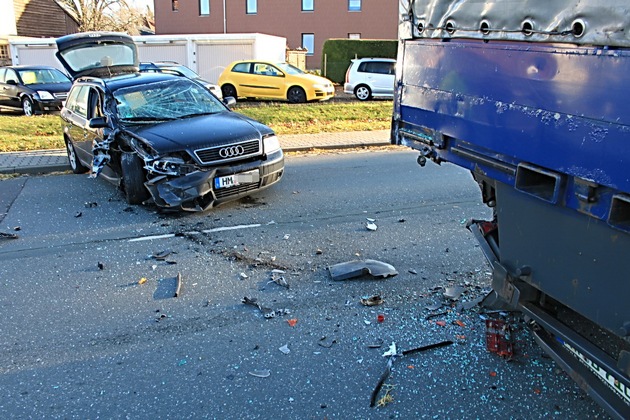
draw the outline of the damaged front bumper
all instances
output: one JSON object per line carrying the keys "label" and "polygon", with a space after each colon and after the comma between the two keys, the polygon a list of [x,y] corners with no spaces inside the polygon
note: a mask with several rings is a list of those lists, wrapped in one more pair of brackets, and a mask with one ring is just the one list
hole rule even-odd
{"label": "damaged front bumper", "polygon": [[278,150],[261,159],[250,162],[224,167],[203,168],[187,174],[176,177],[171,177],[164,175],[158,176],[147,181],[145,185],[149,190],[156,205],[162,208],[189,211],[204,211],[224,202],[231,201],[261,190],[272,185],[281,179],[284,169],[284,156],[282,151]]}

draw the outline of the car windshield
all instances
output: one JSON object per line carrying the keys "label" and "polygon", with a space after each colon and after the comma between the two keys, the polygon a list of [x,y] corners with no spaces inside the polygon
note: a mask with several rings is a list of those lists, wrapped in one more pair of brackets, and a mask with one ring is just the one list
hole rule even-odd
{"label": "car windshield", "polygon": [[281,69],[281,70],[287,74],[295,75],[298,74],[304,74],[304,71],[294,66],[287,63],[276,63],[276,66]]}
{"label": "car windshield", "polygon": [[66,83],[70,82],[70,79],[60,71],[55,69],[26,69],[18,71],[20,77],[25,85],[37,84],[52,83]]}
{"label": "car windshield", "polygon": [[117,101],[118,114],[122,121],[155,121],[177,119],[221,112],[226,110],[225,106],[205,88],[187,79],[171,80],[145,84],[119,89],[114,92],[114,96]]}

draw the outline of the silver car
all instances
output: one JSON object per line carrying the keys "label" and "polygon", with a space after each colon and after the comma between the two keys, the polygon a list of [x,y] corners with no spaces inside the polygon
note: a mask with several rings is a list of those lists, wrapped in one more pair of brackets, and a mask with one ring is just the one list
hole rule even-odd
{"label": "silver car", "polygon": [[362,58],[353,60],[347,70],[345,80],[344,89],[344,93],[349,94],[354,94],[356,98],[362,101],[368,100],[374,97],[392,98],[393,96],[395,73],[395,66],[396,60],[385,58]]}

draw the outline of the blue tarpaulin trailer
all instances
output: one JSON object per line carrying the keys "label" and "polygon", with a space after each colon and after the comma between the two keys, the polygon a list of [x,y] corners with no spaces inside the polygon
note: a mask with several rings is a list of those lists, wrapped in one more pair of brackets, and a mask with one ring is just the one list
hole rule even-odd
{"label": "blue tarpaulin trailer", "polygon": [[531,318],[535,339],[584,389],[614,417],[630,419],[630,104],[630,3],[626,0],[489,1],[401,0],[400,9],[399,44],[391,141],[420,151],[419,164],[449,162],[469,169],[481,188],[483,201],[493,208],[494,219],[469,223],[493,269],[492,285],[497,298]]}

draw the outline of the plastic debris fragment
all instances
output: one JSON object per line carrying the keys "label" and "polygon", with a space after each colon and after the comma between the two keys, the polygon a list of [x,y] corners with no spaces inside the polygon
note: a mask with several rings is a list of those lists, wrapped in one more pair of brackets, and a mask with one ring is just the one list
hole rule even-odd
{"label": "plastic debris fragment", "polygon": [[105,266],[104,263],[99,261],[97,264],[98,269],[100,270],[104,270]]}
{"label": "plastic debris fragment", "polygon": [[385,318],[384,314],[378,314],[377,317],[377,322],[381,323],[384,322]]}
{"label": "plastic debris fragment", "polygon": [[170,254],[171,256],[172,251],[168,250],[164,250],[164,251],[157,252],[152,255],[152,259],[153,258],[159,261],[165,260]]}
{"label": "plastic debris fragment", "polygon": [[143,277],[137,282],[140,285],[145,284],[147,281],[147,279]]}
{"label": "plastic debris fragment", "polygon": [[291,327],[295,327],[296,323],[297,325],[298,319],[293,318],[295,319],[291,319],[287,320],[287,322]]}
{"label": "plastic debris fragment", "polygon": [[181,273],[178,273],[176,277],[176,289],[174,295],[174,297],[179,297],[181,294],[182,281],[183,281]]}
{"label": "plastic debris fragment", "polygon": [[356,260],[337,264],[327,267],[333,280],[339,281],[362,276],[369,274],[374,277],[386,278],[392,276],[396,276],[398,273],[392,265],[376,260],[367,259],[365,260]]}
{"label": "plastic debris fragment", "polygon": [[440,326],[445,327],[446,325],[446,321],[440,320],[441,321],[436,321],[436,324]]}
{"label": "plastic debris fragment", "polygon": [[290,353],[290,349],[289,349],[287,344],[286,344],[278,349],[285,355]]}
{"label": "plastic debris fragment", "polygon": [[244,297],[241,302],[244,304],[253,306],[259,309],[265,319],[269,319],[274,318],[277,316],[287,315],[291,312],[287,309],[274,310],[270,308],[266,307],[259,303],[257,299],[255,298]]}
{"label": "plastic debris fragment", "polygon": [[1,232],[0,233],[0,239],[17,239],[18,237],[18,235],[16,234]]}
{"label": "plastic debris fragment", "polygon": [[375,223],[369,222],[366,224],[366,228],[370,231],[376,231],[378,227],[377,226]]}
{"label": "plastic debris fragment", "polygon": [[239,276],[240,276],[241,279],[247,279],[248,277],[248,275],[246,273],[242,272],[241,272]]}
{"label": "plastic debris fragment", "polygon": [[490,319],[485,320],[486,326],[486,346],[488,351],[492,352],[504,357],[511,358],[514,352],[512,338],[511,326],[506,322],[502,320]]}

